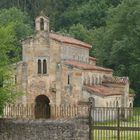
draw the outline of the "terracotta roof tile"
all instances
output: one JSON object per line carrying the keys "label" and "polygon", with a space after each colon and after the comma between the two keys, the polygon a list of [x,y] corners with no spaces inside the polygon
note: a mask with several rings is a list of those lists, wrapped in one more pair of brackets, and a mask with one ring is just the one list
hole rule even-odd
{"label": "terracotta roof tile", "polygon": [[61,35],[52,33],[48,34],[50,35],[50,39],[51,38],[58,41],[65,43],[71,44],[78,45],[82,47],[89,48],[89,49],[93,47],[91,45],[76,39],[74,39],[74,38]]}
{"label": "terracotta roof tile", "polygon": [[128,83],[129,81],[128,77],[122,77],[112,76],[114,77],[110,76],[111,77],[107,76],[104,75],[103,80],[104,83],[113,83],[120,84],[124,84],[124,85]]}
{"label": "terracotta roof tile", "polygon": [[85,63],[83,63],[78,61],[70,60],[66,60],[68,61],[64,61],[64,64],[73,66],[79,68],[86,70],[93,70],[102,71],[113,72],[113,70],[111,69],[101,67],[92,65]]}
{"label": "terracotta roof tile", "polygon": [[96,61],[96,58],[92,57],[89,57],[89,61],[90,60]]}
{"label": "terracotta roof tile", "polygon": [[96,94],[100,96],[106,96],[121,95],[122,94],[119,90],[115,89],[115,91],[113,87],[108,87],[101,85],[94,85],[92,86],[84,86],[84,89],[91,93]]}

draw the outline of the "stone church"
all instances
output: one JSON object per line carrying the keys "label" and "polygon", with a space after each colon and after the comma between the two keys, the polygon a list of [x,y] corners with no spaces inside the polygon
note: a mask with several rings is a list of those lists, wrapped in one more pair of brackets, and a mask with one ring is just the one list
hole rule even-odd
{"label": "stone church", "polygon": [[25,93],[20,100],[23,104],[37,103],[45,102],[50,105],[75,105],[82,101],[83,102],[87,102],[90,96],[95,99],[95,106],[100,107],[133,107],[133,96],[129,92],[129,81],[128,77],[119,77],[113,76],[113,70],[108,68],[101,67],[96,65],[96,58],[90,57],[89,52],[92,47],[91,45],[71,37],[64,36],[57,33],[50,32],[49,23],[48,17],[44,16],[38,16],[35,21],[35,34],[27,39],[23,40],[22,45],[22,61],[17,63],[16,75],[16,79],[17,87]]}

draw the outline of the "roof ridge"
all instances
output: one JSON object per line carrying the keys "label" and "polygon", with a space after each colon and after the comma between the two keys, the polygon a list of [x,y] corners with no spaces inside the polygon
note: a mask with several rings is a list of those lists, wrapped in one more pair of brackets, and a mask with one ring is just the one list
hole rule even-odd
{"label": "roof ridge", "polygon": [[51,38],[58,41],[65,43],[77,45],[79,45],[79,46],[91,49],[92,47],[93,46],[89,44],[83,41],[82,41],[70,36],[65,36],[61,34],[57,33],[49,33],[50,37]]}

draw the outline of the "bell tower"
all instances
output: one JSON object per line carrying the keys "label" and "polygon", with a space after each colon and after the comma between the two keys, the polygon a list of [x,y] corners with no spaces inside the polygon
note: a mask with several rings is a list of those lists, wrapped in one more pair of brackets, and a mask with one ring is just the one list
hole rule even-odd
{"label": "bell tower", "polygon": [[37,17],[35,21],[35,25],[36,31],[45,32],[49,32],[49,18],[45,16],[43,16],[45,15],[41,13],[40,16]]}

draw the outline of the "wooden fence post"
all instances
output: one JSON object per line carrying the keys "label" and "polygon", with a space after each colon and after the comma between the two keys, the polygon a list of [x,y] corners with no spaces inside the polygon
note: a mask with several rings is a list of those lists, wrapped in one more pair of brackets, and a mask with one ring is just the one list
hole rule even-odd
{"label": "wooden fence post", "polygon": [[117,139],[120,140],[120,108],[118,106],[117,113],[118,114],[117,121]]}
{"label": "wooden fence post", "polygon": [[92,120],[93,122],[92,115],[92,110],[94,106],[95,102],[94,103],[94,98],[90,97],[89,100],[89,140],[93,140],[92,131]]}

